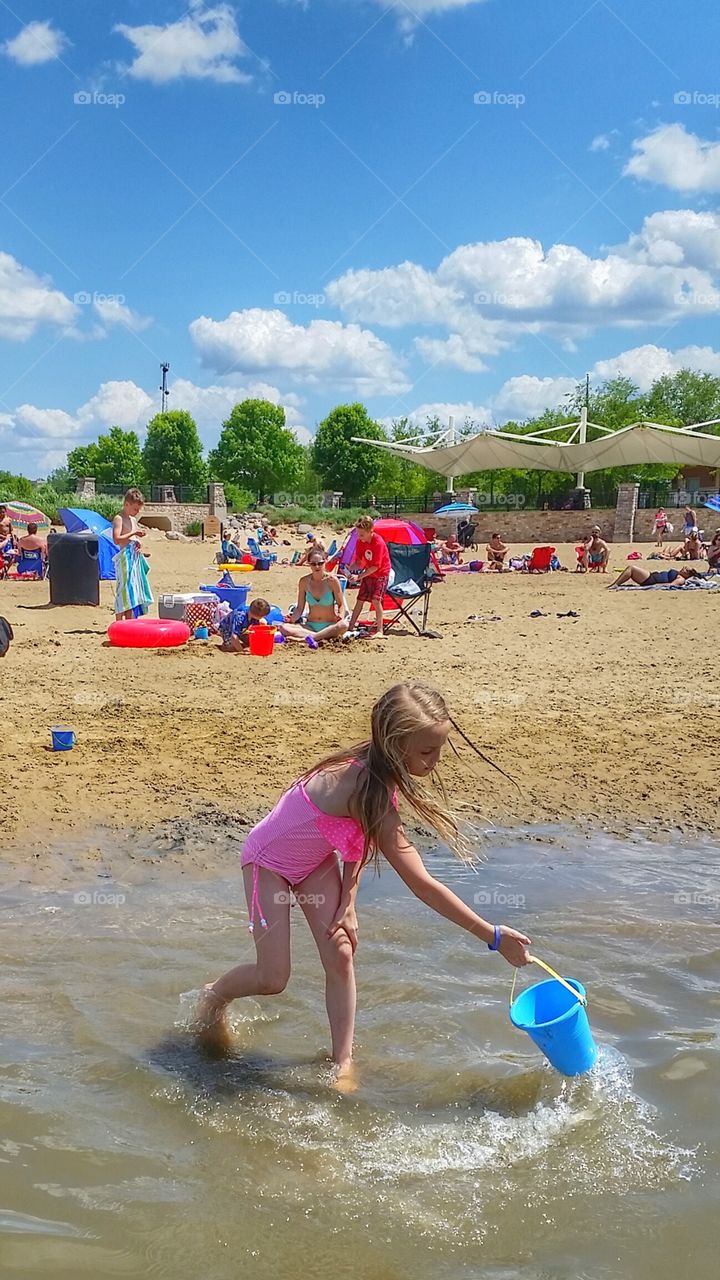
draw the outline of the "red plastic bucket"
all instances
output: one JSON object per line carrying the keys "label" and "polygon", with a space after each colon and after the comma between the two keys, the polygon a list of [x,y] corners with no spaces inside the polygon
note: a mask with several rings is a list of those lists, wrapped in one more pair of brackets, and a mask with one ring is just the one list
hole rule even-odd
{"label": "red plastic bucket", "polygon": [[276,628],[266,625],[251,625],[248,632],[250,654],[257,656],[271,656],[274,651],[275,634]]}

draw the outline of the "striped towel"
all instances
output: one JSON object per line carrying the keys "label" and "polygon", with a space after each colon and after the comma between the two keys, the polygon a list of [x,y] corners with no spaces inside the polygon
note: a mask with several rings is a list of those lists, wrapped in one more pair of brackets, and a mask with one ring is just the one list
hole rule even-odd
{"label": "striped towel", "polygon": [[115,613],[123,613],[132,610],[133,616],[137,617],[147,612],[153,601],[152,593],[149,582],[149,568],[137,542],[130,542],[116,554],[113,560],[116,576]]}

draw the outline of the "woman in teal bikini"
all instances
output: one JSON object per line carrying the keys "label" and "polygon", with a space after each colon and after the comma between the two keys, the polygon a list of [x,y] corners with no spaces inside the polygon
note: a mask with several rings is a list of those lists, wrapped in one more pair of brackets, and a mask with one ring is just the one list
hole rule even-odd
{"label": "woman in teal bikini", "polygon": [[[309,557],[310,572],[299,580],[297,603],[287,616],[287,621],[280,626],[280,630],[287,640],[320,642],[341,637],[348,629],[348,622],[345,616],[345,603],[338,578],[325,571],[326,555],[321,551],[312,551]],[[306,605],[309,611],[306,619],[301,622]]]}

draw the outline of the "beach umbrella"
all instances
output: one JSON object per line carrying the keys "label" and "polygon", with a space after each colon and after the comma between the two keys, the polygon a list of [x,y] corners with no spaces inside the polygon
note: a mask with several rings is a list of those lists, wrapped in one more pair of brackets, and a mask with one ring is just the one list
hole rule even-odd
{"label": "beach umbrella", "polygon": [[6,506],[7,514],[14,525],[26,526],[30,523],[35,523],[40,527],[49,528],[51,523],[47,516],[38,509],[30,504],[21,501],[11,500],[0,504]]}
{"label": "beach umbrella", "polygon": [[433,516],[439,516],[448,518],[454,521],[454,531],[456,537],[457,535],[457,529],[460,519],[473,515],[479,514],[479,510],[473,504],[462,502],[453,502],[444,505],[433,512]]}
{"label": "beach umbrella", "polygon": [[720,512],[720,496],[710,498],[703,503],[704,507],[708,508],[716,512]]}

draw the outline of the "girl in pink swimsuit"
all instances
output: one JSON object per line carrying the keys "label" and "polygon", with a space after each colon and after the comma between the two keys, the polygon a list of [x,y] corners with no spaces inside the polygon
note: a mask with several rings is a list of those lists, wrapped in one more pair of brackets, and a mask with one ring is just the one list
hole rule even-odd
{"label": "girl in pink swimsuit", "polygon": [[470,858],[452,814],[420,782],[434,772],[452,726],[484,761],[492,763],[462,734],[440,694],[420,681],[394,685],[372,708],[370,740],[322,760],[287,790],[271,812],[250,833],[240,855],[256,957],[253,963],[239,965],[202,990],[197,1013],[199,1030],[206,1044],[218,1050],[229,1045],[226,1006],[238,997],[280,994],[290,978],[290,889],[301,907],[316,942],[326,977],[326,1002],[338,1088],[352,1088],[352,1052],[356,999],[353,959],[358,934],[355,900],[361,872],[368,863],[378,864],[381,853],[420,900],[518,967],[528,963],[528,938],[517,930],[485,921],[426,870],[419,853],[406,836],[396,808],[400,795],[423,824],[428,824],[463,857]]}

